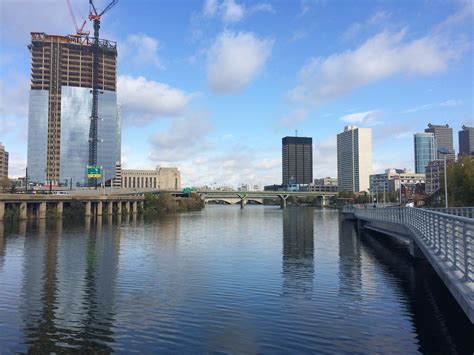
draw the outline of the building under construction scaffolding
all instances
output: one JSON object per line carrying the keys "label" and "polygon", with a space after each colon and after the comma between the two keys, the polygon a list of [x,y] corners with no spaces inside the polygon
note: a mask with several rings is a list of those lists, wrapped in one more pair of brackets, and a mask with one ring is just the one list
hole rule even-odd
{"label": "building under construction scaffolding", "polygon": [[[72,181],[73,185],[87,185],[87,169],[89,153],[89,135],[92,104],[93,69],[92,38],[72,35],[68,36],[52,35],[36,32],[31,34],[31,43],[28,47],[32,55],[31,76],[31,87],[29,100],[28,147],[28,171],[30,181],[41,183],[68,183]],[[106,181],[114,177],[116,163],[120,161],[120,120],[118,116],[116,90],[116,62],[117,54],[116,43],[100,39],[99,46],[98,89],[99,87],[97,164],[102,166]]]}

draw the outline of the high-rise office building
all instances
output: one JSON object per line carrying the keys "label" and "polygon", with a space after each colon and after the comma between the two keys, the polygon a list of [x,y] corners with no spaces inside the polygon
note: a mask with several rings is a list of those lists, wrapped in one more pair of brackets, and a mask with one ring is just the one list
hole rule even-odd
{"label": "high-rise office building", "polygon": [[338,185],[339,191],[346,192],[354,192],[367,191],[369,187],[369,177],[372,172],[372,132],[370,128],[359,128],[353,125],[349,125],[344,128],[344,132],[337,134],[337,156],[338,178]]}
{"label": "high-rise office building", "polygon": [[8,170],[9,154],[5,149],[1,142],[0,144],[0,178],[3,177],[8,177]]}
{"label": "high-rise office building", "polygon": [[432,161],[437,159],[437,140],[434,133],[415,133],[414,136],[414,146],[415,168],[415,173],[426,173],[426,166]]}
{"label": "high-rise office building", "polygon": [[[32,59],[31,70],[31,85],[29,96],[28,145],[27,160],[28,172],[30,181],[41,183],[47,182],[58,183],[72,182],[74,186],[87,184],[87,167],[89,159],[89,136],[92,106],[92,88],[93,84],[92,69],[93,62],[92,51],[93,39],[89,37],[49,35],[42,33],[32,33],[29,47]],[[116,163],[120,161],[120,121],[118,117],[116,87],[116,63],[117,51],[115,42],[99,39],[100,53],[98,75],[99,96],[98,101],[98,124],[97,163],[102,166],[106,181],[114,177]]]}
{"label": "high-rise office building", "polygon": [[[453,143],[453,132],[452,128],[450,128],[448,124],[444,125],[434,125],[429,123],[427,128],[425,129],[425,133],[433,133],[436,139],[437,148],[444,148],[448,150],[448,154],[446,154],[446,160],[455,160],[455,155]],[[436,152],[437,159],[444,159],[442,152]]]}
{"label": "high-rise office building", "polygon": [[474,156],[474,127],[472,127],[462,126],[462,130],[460,130],[458,134],[459,140],[459,155],[462,156]]}
{"label": "high-rise office building", "polygon": [[310,184],[313,180],[313,165],[312,142],[312,138],[308,137],[284,137],[282,140],[282,181],[283,185],[294,184]]}

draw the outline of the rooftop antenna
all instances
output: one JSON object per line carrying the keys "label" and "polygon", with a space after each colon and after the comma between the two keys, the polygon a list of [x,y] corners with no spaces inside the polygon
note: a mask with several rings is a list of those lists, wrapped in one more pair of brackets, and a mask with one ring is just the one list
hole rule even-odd
{"label": "rooftop antenna", "polygon": [[298,130],[295,130],[295,137],[298,137]]}

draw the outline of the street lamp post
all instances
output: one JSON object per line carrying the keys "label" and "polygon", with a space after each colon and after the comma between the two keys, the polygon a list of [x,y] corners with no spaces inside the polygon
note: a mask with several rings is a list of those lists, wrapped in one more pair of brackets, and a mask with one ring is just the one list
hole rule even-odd
{"label": "street lamp post", "polygon": [[446,148],[438,148],[438,152],[442,154],[443,155],[444,165],[444,181],[445,199],[445,208],[448,208],[448,200],[447,181],[447,171],[446,160],[446,156],[449,152],[450,151]]}

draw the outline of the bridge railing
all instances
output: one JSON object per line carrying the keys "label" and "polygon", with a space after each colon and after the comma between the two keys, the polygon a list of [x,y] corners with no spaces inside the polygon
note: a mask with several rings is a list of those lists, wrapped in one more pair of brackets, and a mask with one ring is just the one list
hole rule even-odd
{"label": "bridge railing", "polygon": [[359,219],[398,223],[406,226],[437,256],[443,261],[449,263],[452,268],[459,273],[462,279],[472,282],[474,281],[474,261],[473,257],[474,251],[474,219],[452,215],[424,209],[407,207],[395,208],[357,208],[350,206],[344,206],[343,212],[352,213]]}
{"label": "bridge railing", "polygon": [[452,207],[448,208],[423,208],[426,210],[438,212],[453,215],[470,218],[474,218],[474,207]]}

